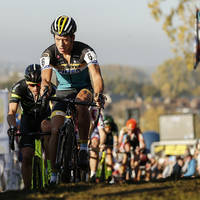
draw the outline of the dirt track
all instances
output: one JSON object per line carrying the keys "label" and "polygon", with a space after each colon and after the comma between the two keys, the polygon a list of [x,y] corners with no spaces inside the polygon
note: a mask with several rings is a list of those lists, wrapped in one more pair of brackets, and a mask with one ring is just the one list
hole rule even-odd
{"label": "dirt track", "polygon": [[55,200],[59,199],[66,200],[64,199],[71,200],[103,200],[107,199],[112,200],[126,200],[128,199],[141,200],[200,200],[200,179],[188,179],[190,180],[168,181],[158,181],[154,183],[151,182],[147,183],[128,183],[108,185],[106,184],[80,184],[82,183],[68,185],[64,184],[39,190],[30,190],[12,191],[8,191],[0,194],[0,199],[3,200],[22,200],[40,200],[38,199],[47,200]]}

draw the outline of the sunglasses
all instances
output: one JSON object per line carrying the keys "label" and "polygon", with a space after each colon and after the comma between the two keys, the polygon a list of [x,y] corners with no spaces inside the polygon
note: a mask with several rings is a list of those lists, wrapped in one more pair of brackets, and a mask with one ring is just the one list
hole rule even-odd
{"label": "sunglasses", "polygon": [[33,87],[37,86],[35,87],[40,87],[42,85],[39,83],[35,83],[37,84],[28,84],[29,86]]}

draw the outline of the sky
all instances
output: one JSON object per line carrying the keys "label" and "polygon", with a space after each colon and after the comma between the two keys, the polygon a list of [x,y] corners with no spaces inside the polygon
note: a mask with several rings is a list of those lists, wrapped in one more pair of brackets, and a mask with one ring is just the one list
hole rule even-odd
{"label": "sky", "polygon": [[[39,59],[43,51],[54,42],[50,29],[51,24],[56,17],[63,14],[73,17],[77,24],[77,32],[75,35],[75,40],[84,42],[93,48],[97,54],[99,65],[117,64],[135,67],[152,72],[156,70],[158,65],[162,64],[166,60],[173,57],[170,48],[170,43],[169,39],[162,29],[162,23],[154,20],[150,14],[148,6],[148,0],[103,0],[99,1],[91,0],[36,0],[32,1],[28,0],[0,0],[0,43],[1,49],[0,58],[0,62],[23,63],[26,65],[33,63],[39,63]],[[174,0],[168,0],[164,7],[168,9],[174,4]]]}

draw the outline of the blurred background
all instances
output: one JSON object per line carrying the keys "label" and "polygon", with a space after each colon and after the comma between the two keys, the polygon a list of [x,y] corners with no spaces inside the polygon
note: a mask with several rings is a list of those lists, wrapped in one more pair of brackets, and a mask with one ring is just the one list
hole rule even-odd
{"label": "blurred background", "polygon": [[39,63],[39,59],[43,51],[54,42],[50,30],[50,25],[57,16],[64,14],[72,16],[75,20],[78,27],[76,35],[76,40],[84,42],[94,48],[97,54],[105,84],[105,93],[108,99],[105,111],[111,114],[120,128],[125,125],[126,120],[130,117],[136,118],[142,131],[155,131],[159,133],[160,129],[159,115],[171,114],[192,114],[194,117],[194,128],[195,134],[199,134],[199,123],[200,99],[199,68],[193,71],[193,52],[195,15],[196,7],[200,6],[200,1],[187,1],[169,0],[165,1],[151,0],[136,0],[116,1],[112,0],[95,2],[91,0],[79,0],[69,1],[59,0],[55,1],[51,0],[36,0],[32,2],[23,0],[14,1],[10,0],[0,0],[0,25],[1,29],[0,38],[1,49],[0,58],[0,89],[11,88],[14,83],[23,78],[25,68],[32,63]]}

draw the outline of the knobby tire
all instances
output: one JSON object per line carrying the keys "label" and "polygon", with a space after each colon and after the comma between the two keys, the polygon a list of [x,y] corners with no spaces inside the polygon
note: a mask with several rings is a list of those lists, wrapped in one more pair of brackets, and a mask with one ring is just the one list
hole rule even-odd
{"label": "knobby tire", "polygon": [[67,134],[67,136],[65,145],[64,158],[64,168],[63,173],[61,179],[62,177],[62,182],[64,183],[68,183],[70,182],[71,174],[71,169],[72,159],[73,145],[74,147],[73,142],[74,142],[73,139],[72,135],[74,131],[74,126],[70,123],[66,125],[68,126],[66,128]]}
{"label": "knobby tire", "polygon": [[40,168],[40,158],[36,156],[33,158],[33,164],[32,179],[32,184],[33,182],[32,187],[32,189],[41,188],[42,186],[42,176]]}

